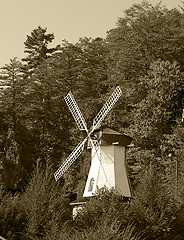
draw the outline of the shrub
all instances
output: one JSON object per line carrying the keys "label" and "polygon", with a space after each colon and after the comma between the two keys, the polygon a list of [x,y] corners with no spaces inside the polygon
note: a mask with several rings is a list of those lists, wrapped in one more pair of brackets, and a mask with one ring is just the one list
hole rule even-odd
{"label": "shrub", "polygon": [[130,207],[130,214],[136,223],[137,229],[144,231],[144,236],[148,239],[168,239],[176,211],[175,212],[175,207],[176,207],[174,203],[168,194],[163,185],[159,176],[152,170],[150,170],[145,174],[135,192],[135,197],[132,201]]}
{"label": "shrub", "polygon": [[179,207],[177,212],[176,213],[176,217],[175,215],[174,219],[171,229],[171,234],[170,238],[167,239],[172,240],[182,240],[184,235],[184,203],[182,203]]}
{"label": "shrub", "polygon": [[102,188],[94,197],[90,198],[88,202],[85,205],[83,209],[77,216],[75,223],[76,224],[81,227],[85,228],[89,228],[94,226],[94,224],[98,225],[99,224],[103,221],[112,221],[115,219],[119,220],[119,218],[124,219],[126,223],[126,209],[128,206],[123,197],[115,192],[113,189],[109,190],[105,188]]}
{"label": "shrub", "polygon": [[53,172],[52,167],[47,163],[45,168],[39,164],[35,169],[29,184],[26,189],[21,198],[22,206],[26,214],[27,221],[27,225],[24,233],[22,239],[42,239],[47,237],[45,236],[50,236],[50,239],[57,239],[57,234],[62,228],[63,223],[71,216],[71,212],[69,208],[68,209],[69,204],[65,199],[62,190],[61,186],[53,180]]}
{"label": "shrub", "polygon": [[20,197],[19,195],[15,195],[14,197],[4,191],[3,190],[1,186],[0,188],[0,235],[8,239],[20,240],[23,229],[25,229],[26,223],[26,217],[24,212],[22,211],[20,201]]}
{"label": "shrub", "polygon": [[86,229],[71,229],[67,231],[60,233],[60,235],[59,239],[66,240],[70,239],[71,240],[79,240],[77,239],[84,240],[97,240],[95,239],[102,240],[142,240],[145,238],[142,238],[142,234],[135,233],[135,227],[133,223],[131,222],[127,224],[121,232],[117,221],[116,220],[112,220],[110,225],[102,222],[101,223],[100,225],[96,226]]}
{"label": "shrub", "polygon": [[90,198],[89,202],[86,203],[83,208],[78,214],[74,222],[73,228],[67,233],[62,233],[62,239],[71,239],[75,240],[80,239],[84,239],[97,240],[95,239],[104,240],[111,240],[109,239],[115,240],[122,239],[126,240],[135,239],[141,239],[140,237],[141,233],[134,233],[134,225],[129,219],[128,213],[129,203],[125,199],[125,198],[115,192],[112,188],[110,191],[103,187],[94,198]]}

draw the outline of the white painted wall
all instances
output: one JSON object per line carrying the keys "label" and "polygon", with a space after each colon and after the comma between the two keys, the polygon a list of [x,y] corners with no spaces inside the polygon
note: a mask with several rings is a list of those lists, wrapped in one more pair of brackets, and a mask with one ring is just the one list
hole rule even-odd
{"label": "white painted wall", "polygon": [[105,186],[109,189],[113,187],[114,188],[122,195],[127,197],[131,197],[131,193],[129,183],[128,177],[126,169],[125,148],[124,146],[115,145],[111,145],[107,146],[100,146],[99,154],[100,156],[100,149],[102,157],[101,160],[101,165],[97,155],[93,149],[92,152],[92,158],[91,165],[88,177],[85,188],[83,197],[89,197],[95,195],[96,190],[101,188]]}

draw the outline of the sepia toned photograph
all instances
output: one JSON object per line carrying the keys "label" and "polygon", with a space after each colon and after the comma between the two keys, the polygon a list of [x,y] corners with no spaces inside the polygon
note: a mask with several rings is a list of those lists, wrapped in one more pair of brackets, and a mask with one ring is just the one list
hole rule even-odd
{"label": "sepia toned photograph", "polygon": [[184,240],[184,2],[179,0],[33,0],[0,0],[0,28],[1,32],[0,45],[0,240]]}

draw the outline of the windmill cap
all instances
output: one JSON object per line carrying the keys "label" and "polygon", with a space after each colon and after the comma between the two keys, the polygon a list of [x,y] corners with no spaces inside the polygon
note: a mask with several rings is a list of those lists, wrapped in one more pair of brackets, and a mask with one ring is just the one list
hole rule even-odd
{"label": "windmill cap", "polygon": [[109,128],[106,128],[102,129],[97,129],[93,132],[98,135],[100,139],[100,145],[113,145],[111,144],[115,143],[121,146],[125,146],[129,145],[132,140],[133,139],[129,136],[116,131]]}

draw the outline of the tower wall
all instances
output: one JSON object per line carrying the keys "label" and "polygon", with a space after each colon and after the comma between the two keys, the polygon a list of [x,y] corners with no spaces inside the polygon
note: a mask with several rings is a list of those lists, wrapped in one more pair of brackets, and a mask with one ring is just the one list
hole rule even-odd
{"label": "tower wall", "polygon": [[108,189],[113,188],[115,188],[119,193],[120,194],[127,197],[131,197],[131,195],[128,177],[126,167],[126,153],[125,148],[124,146],[114,145],[109,145],[105,146],[100,146],[99,154],[100,156],[100,150],[102,155],[101,161],[101,165],[95,150],[92,150],[92,158],[91,165],[88,177],[85,188],[83,197],[86,197],[93,196],[97,190],[103,187],[107,187]]}
{"label": "tower wall", "polygon": [[103,156],[101,160],[101,163],[99,169],[99,173],[97,183],[97,188],[101,188],[105,186],[106,187],[109,189],[111,188],[115,188],[115,184],[114,167],[114,150],[112,145],[107,145],[109,146],[100,146],[101,152],[101,153]]}
{"label": "tower wall", "polygon": [[[93,196],[96,190],[97,183],[99,174],[100,163],[97,155],[95,150],[93,149],[92,148],[91,157],[91,165],[88,176],[84,192],[83,197],[88,197]],[[100,148],[98,151],[99,155],[100,153]]]}
{"label": "tower wall", "polygon": [[119,193],[120,194],[127,197],[131,197],[131,193],[130,188],[127,171],[126,166],[126,150],[124,146],[115,145],[113,146],[114,150],[114,163],[115,181],[115,188]]}

